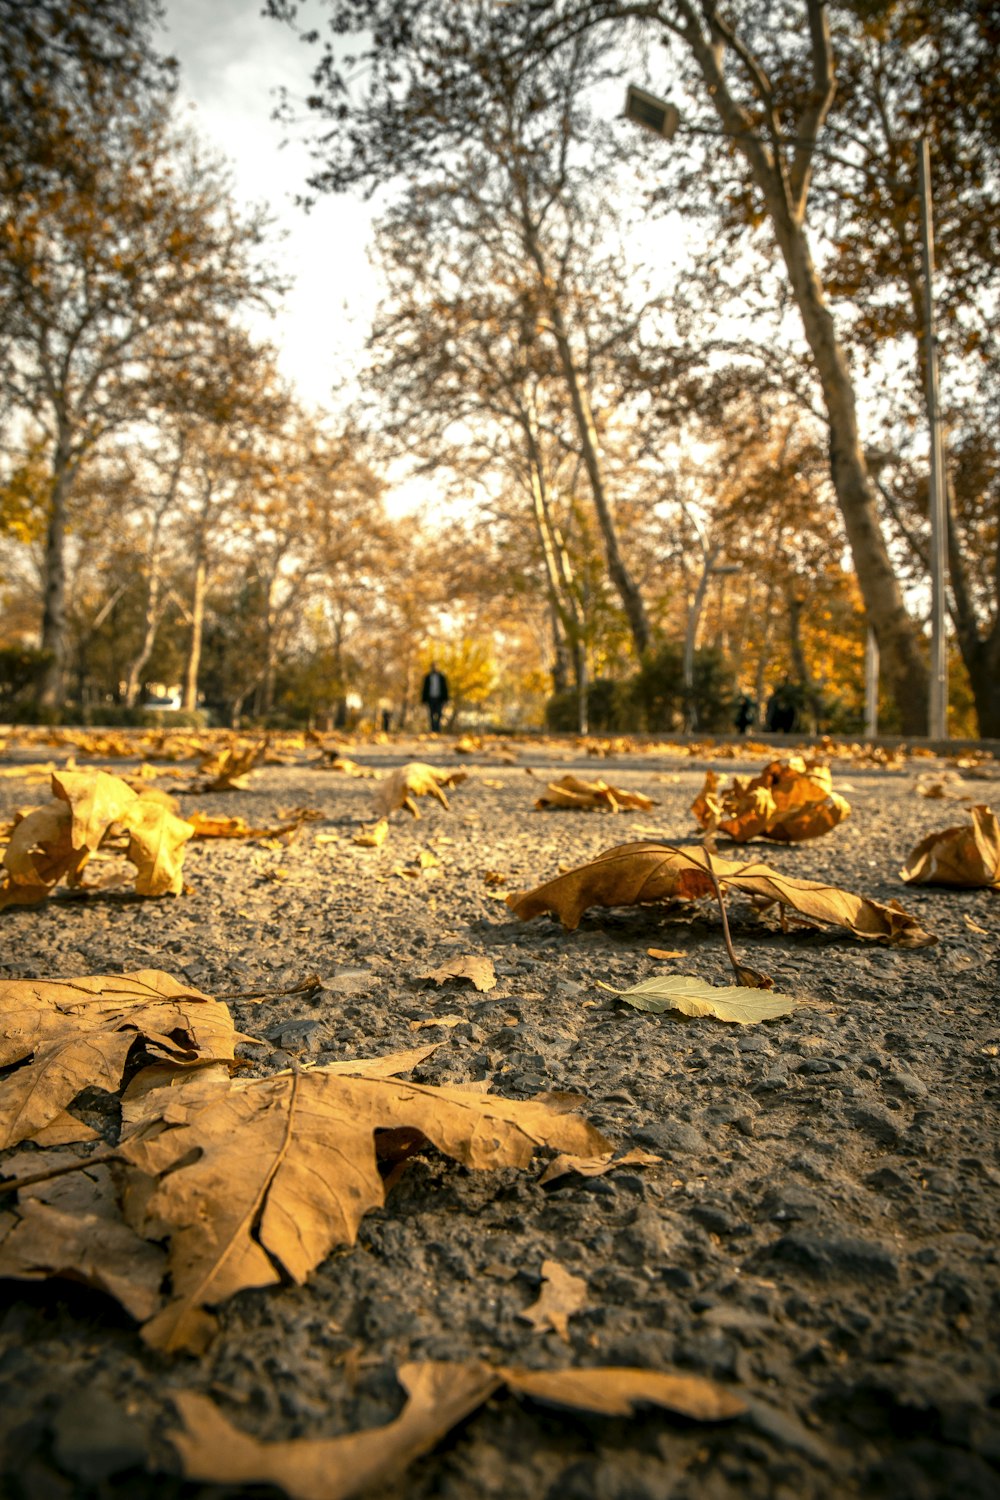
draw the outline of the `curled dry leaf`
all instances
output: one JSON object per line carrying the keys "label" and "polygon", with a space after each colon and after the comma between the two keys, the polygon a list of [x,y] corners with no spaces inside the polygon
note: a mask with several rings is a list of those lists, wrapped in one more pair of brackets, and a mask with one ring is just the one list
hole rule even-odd
{"label": "curled dry leaf", "polygon": [[114,976],[89,976],[66,981],[0,980],[0,1068],[17,1068],[0,1081],[0,1149],[34,1138],[61,1115],[66,1106],[88,1085],[117,1091],[130,1050],[139,1042],[149,1057],[180,1070],[212,1061],[233,1062],[235,1041],[244,1039],[235,1030],[227,1006],[155,969]]}
{"label": "curled dry leaf", "polygon": [[[6,1235],[0,1226],[0,1277],[33,1281],[63,1275],[114,1297],[139,1322],[154,1315],[161,1303],[161,1286],[166,1269],[166,1254],[160,1246],[145,1241],[121,1220],[107,1166],[100,1166],[20,1191],[18,1213],[3,1215],[11,1222]],[[5,1162],[5,1169],[28,1172],[40,1162],[37,1153]]]}
{"label": "curled dry leaf", "polygon": [[375,795],[375,811],[380,818],[389,816],[393,811],[405,807],[416,818],[420,816],[414,799],[426,795],[432,796],[447,809],[449,805],[443,788],[456,786],[467,778],[466,771],[455,769],[440,769],[421,762],[410,762],[394,771],[378,788]]}
{"label": "curled dry leaf", "polygon": [[353,838],[352,843],[362,847],[379,848],[384,844],[389,830],[388,818],[384,817],[374,823],[365,827],[360,828]]}
{"label": "curled dry leaf", "polygon": [[583,1158],[562,1154],[553,1159],[539,1179],[539,1185],[545,1186],[569,1174],[591,1178],[604,1175],[619,1167],[638,1167],[662,1165],[662,1158],[639,1148],[635,1148],[618,1156],[609,1152],[597,1157]]}
{"label": "curled dry leaf", "polygon": [[372,768],[361,765],[350,758],[342,755],[335,751],[328,751],[315,763],[319,768],[327,769],[354,778],[374,779],[379,774]]}
{"label": "curled dry leaf", "polygon": [[263,758],[268,748],[266,742],[237,742],[216,753],[209,754],[199,764],[198,770],[209,779],[201,785],[200,790],[217,792],[246,789],[249,784],[250,773]]}
{"label": "curled dry leaf", "polygon": [[797,1003],[792,997],[771,991],[767,987],[739,986],[716,987],[694,975],[653,976],[623,991],[615,990],[616,995],[630,1005],[642,1011],[659,1014],[674,1010],[691,1017],[709,1016],[725,1022],[747,1025],[791,1014]]}
{"label": "curled dry leaf", "polygon": [[296,808],[289,813],[286,820],[272,827],[252,827],[240,816],[226,817],[194,811],[187,815],[185,820],[191,824],[194,838],[201,839],[211,838],[240,839],[281,838],[301,828],[304,823],[315,820],[323,815],[308,808]]}
{"label": "curled dry leaf", "polygon": [[549,784],[546,794],[538,798],[534,805],[537,810],[552,809],[601,810],[615,813],[624,810],[638,810],[647,811],[656,805],[655,800],[642,794],[625,791],[608,784],[603,780],[587,781],[568,774],[558,781]]}
{"label": "curled dry leaf", "polygon": [[118,1148],[133,1168],[124,1196],[125,1221],[145,1238],[170,1239],[171,1302],[142,1331],[154,1347],[202,1349],[214,1330],[214,1322],[204,1310],[246,1288],[275,1284],[284,1274],[300,1284],[334,1246],[353,1243],[364,1213],[384,1202],[384,1185],[377,1166],[375,1132],[404,1130],[418,1135],[472,1170],[527,1165],[539,1145],[588,1156],[609,1148],[607,1142],[584,1120],[535,1101],[512,1101],[455,1088],[434,1088],[383,1077],[376,1066],[375,1076],[324,1067],[242,1083],[222,1083],[185,1103],[185,1090],[171,1089],[165,1119],[151,1119]]}
{"label": "curled dry leaf", "polygon": [[170,1435],[187,1478],[230,1485],[274,1484],[293,1500],[342,1500],[386,1485],[504,1386],[517,1395],[560,1407],[605,1416],[628,1417],[642,1404],[654,1405],[699,1421],[726,1421],[745,1413],[747,1405],[734,1391],[702,1377],[626,1368],[571,1369],[536,1371],[471,1362],[404,1363],[397,1373],[408,1399],[399,1417],[387,1425],[337,1437],[263,1442],[233,1427],[210,1398],[193,1392],[179,1392],[172,1397],[184,1426]]}
{"label": "curled dry leaf", "polygon": [[926,884],[962,888],[1000,888],[1000,824],[995,814],[987,805],[977,805],[970,809],[972,824],[955,826],[929,835],[911,851],[900,873],[903,880],[911,884]]}
{"label": "curled dry leaf", "polygon": [[464,979],[470,981],[477,990],[485,993],[495,988],[497,981],[493,961],[489,957],[474,955],[465,955],[449,960],[435,969],[418,976],[424,982],[434,981],[439,985],[452,980]]}
{"label": "curled dry leaf", "polygon": [[0,886],[0,910],[7,906],[39,903],[64,876],[72,887],[82,884],[82,872],[91,856],[120,832],[128,836],[127,857],[136,867],[136,890],[143,895],[179,894],[183,886],[182,865],[185,845],[194,830],[157,796],[139,795],[119,777],[103,772],[62,771],[51,774],[53,801],[27,814],[16,824],[3,857],[3,882]]}
{"label": "curled dry leaf", "polygon": [[708,861],[721,886],[792,909],[819,922],[842,926],[859,937],[906,947],[923,947],[937,940],[897,903],[882,904],[821,882],[791,878],[757,861],[742,863],[713,856],[699,846],[686,847],[655,843],[634,843],[618,846],[585,865],[577,867],[530,891],[511,893],[506,903],[520,920],[528,920],[544,912],[553,912],[568,929],[576,928],[584,911],[593,906],[612,907],[700,899],[713,893]]}
{"label": "curled dry leaf", "polygon": [[774,760],[755,778],[734,777],[730,786],[719,789],[719,776],[711,771],[707,771],[704,787],[692,806],[692,813],[701,827],[712,832],[718,830],[740,843],[759,837],[778,842],[799,842],[817,837],[831,830],[850,814],[849,803],[833,791],[831,773],[828,765],[794,756],[784,760]]}
{"label": "curled dry leaf", "polygon": [[542,1284],[537,1301],[518,1315],[521,1320],[529,1322],[536,1333],[555,1332],[568,1343],[568,1319],[587,1304],[587,1279],[572,1274],[559,1262],[549,1259],[542,1263]]}

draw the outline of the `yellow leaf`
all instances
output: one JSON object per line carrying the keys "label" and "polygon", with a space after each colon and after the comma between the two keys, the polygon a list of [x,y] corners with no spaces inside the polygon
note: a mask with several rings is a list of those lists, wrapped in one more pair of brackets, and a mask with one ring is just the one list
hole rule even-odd
{"label": "yellow leaf", "polygon": [[928,836],[911,851],[900,873],[906,883],[936,885],[960,888],[1000,888],[1000,825],[996,816],[988,806],[978,804],[971,809],[972,824],[951,827]]}
{"label": "yellow leaf", "polygon": [[832,829],[850,814],[849,804],[833,790],[830,770],[826,765],[796,756],[773,761],[754,779],[734,777],[731,785],[719,791],[717,773],[707,771],[704,787],[692,806],[692,812],[700,826],[710,831],[719,830],[737,842],[745,842],[757,836],[780,842],[798,842],[817,837]]}
{"label": "yellow leaf", "polygon": [[620,845],[587,864],[573,869],[534,889],[509,895],[506,904],[523,921],[547,911],[555,913],[566,928],[576,928],[584,911],[593,906],[610,907],[700,899],[713,893],[708,861],[723,890],[730,888],[793,909],[817,921],[843,926],[857,936],[907,947],[922,947],[937,940],[897,903],[883,904],[824,883],[789,877],[759,862],[742,863],[711,855],[702,847],[647,843]]}
{"label": "yellow leaf", "polygon": [[521,1320],[529,1322],[535,1332],[555,1331],[565,1342],[569,1339],[568,1318],[586,1306],[587,1284],[585,1278],[573,1275],[557,1261],[545,1260],[541,1266],[543,1281],[537,1301],[518,1315]]}

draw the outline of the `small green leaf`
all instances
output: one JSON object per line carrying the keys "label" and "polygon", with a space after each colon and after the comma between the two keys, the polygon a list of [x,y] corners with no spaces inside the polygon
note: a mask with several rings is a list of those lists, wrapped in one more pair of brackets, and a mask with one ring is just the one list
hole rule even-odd
{"label": "small green leaf", "polygon": [[658,1014],[674,1009],[693,1017],[711,1016],[725,1022],[748,1025],[790,1014],[798,1002],[792,997],[774,992],[736,986],[716,987],[695,976],[654,976],[623,991],[615,991],[619,997],[637,1009]]}

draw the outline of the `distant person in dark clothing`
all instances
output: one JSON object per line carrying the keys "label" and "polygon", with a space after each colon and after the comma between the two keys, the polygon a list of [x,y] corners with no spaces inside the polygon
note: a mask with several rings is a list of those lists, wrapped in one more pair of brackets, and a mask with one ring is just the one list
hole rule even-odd
{"label": "distant person in dark clothing", "polygon": [[442,711],[449,698],[448,684],[445,675],[437,669],[433,662],[423,681],[421,700],[428,708],[431,733],[436,733],[440,731]]}
{"label": "distant person in dark clothing", "polygon": [[765,726],[770,731],[778,733],[790,733],[794,730],[796,717],[796,707],[791,684],[786,676],[772,694],[767,706]]}
{"label": "distant person in dark clothing", "polygon": [[737,701],[736,711],[734,721],[739,733],[744,736],[748,729],[756,721],[757,704],[747,693],[741,693]]}

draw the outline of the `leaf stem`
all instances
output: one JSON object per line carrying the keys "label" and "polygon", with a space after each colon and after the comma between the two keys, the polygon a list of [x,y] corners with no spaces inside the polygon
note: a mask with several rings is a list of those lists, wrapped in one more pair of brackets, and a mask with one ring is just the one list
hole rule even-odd
{"label": "leaf stem", "polygon": [[738,983],[743,987],[746,983],[742,968],[738,961],[732,942],[725,903],[720,884],[713,867],[711,853],[705,848],[706,869],[712,884],[720,909],[725,946]]}
{"label": "leaf stem", "polygon": [[116,1152],[107,1152],[102,1154],[97,1154],[55,1167],[49,1168],[24,1177],[7,1180],[0,1180],[0,1195],[12,1192],[47,1181],[72,1172],[125,1159]]}

